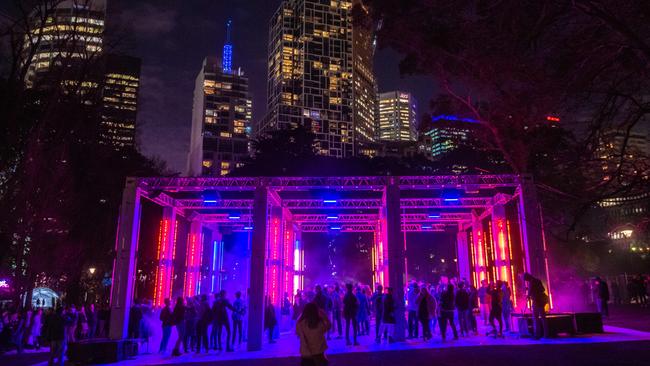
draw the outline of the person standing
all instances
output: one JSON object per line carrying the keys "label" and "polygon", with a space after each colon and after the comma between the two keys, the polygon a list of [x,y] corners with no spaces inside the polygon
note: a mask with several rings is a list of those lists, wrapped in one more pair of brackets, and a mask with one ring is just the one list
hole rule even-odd
{"label": "person standing", "polygon": [[264,321],[264,329],[268,331],[269,344],[276,343],[273,336],[274,331],[277,324],[277,320],[275,312],[275,308],[271,302],[269,297],[267,295],[265,299],[266,306],[265,304]]}
{"label": "person standing", "polygon": [[513,310],[512,293],[508,283],[504,281],[501,288],[502,292],[502,303],[503,321],[505,325],[506,332],[511,332],[511,314]]}
{"label": "person standing", "polygon": [[440,315],[439,319],[441,334],[443,342],[446,340],[446,332],[447,322],[451,326],[454,336],[454,340],[458,340],[458,335],[457,330],[454,323],[454,309],[455,311],[454,300],[455,296],[454,291],[454,287],[452,284],[448,284],[446,290],[441,293],[440,311]]}
{"label": "person standing", "polygon": [[200,295],[200,300],[197,307],[197,313],[196,332],[197,336],[196,345],[196,354],[200,353],[202,345],[206,352],[206,354],[209,350],[208,327],[211,321],[211,313],[207,298],[205,294]]}
{"label": "person standing", "polygon": [[380,334],[386,334],[388,343],[393,343],[394,326],[396,321],[395,311],[396,309],[395,301],[393,297],[393,292],[392,288],[388,287],[385,294],[383,301],[384,301],[383,306],[382,331],[381,329]]}
{"label": "person standing", "polygon": [[76,342],[76,336],[75,336],[78,318],[75,306],[70,305],[67,310],[64,317],[65,321],[65,325],[66,343]]}
{"label": "person standing", "polygon": [[489,288],[487,280],[481,280],[481,286],[478,290],[478,295],[480,306],[480,312],[483,319],[484,325],[488,325],[490,299],[489,298]]}
{"label": "person standing", "polygon": [[164,301],[164,306],[161,310],[159,318],[162,324],[162,337],[159,349],[159,353],[163,354],[166,352],[169,339],[171,334],[172,326],[172,314],[170,306],[170,299],[166,298]]}
{"label": "person standing", "polygon": [[465,337],[469,335],[469,313],[470,311],[469,296],[468,292],[464,289],[464,282],[460,282],[458,285],[458,290],[455,296],[455,303],[461,336]]}
{"label": "person standing", "polygon": [[357,298],[353,292],[353,285],[349,282],[346,286],[346,293],[343,299],[343,315],[345,319],[346,327],[345,335],[346,337],[346,345],[351,345],[350,337],[349,333],[350,329],[350,325],[352,325],[353,331],[353,335],[354,345],[360,345],[357,341],[358,329],[357,317],[359,309],[359,303]]}
{"label": "person standing", "polygon": [[233,330],[231,343],[231,347],[234,348],[235,344],[235,339],[238,339],[238,346],[240,346],[242,342],[243,335],[242,330],[243,319],[246,314],[246,309],[245,302],[241,298],[241,292],[237,291],[235,294],[235,300],[232,305],[233,311],[232,310]]}
{"label": "person standing", "polygon": [[407,291],[407,298],[408,306],[407,304],[408,318],[408,339],[419,337],[418,333],[419,328],[418,323],[418,307],[417,300],[420,294],[419,286],[414,281],[409,287]]}
{"label": "person standing", "polygon": [[227,299],[225,290],[221,290],[216,300],[213,305],[212,311],[213,321],[212,337],[214,338],[216,349],[220,351],[222,350],[222,333],[224,326],[226,330],[226,352],[233,352],[230,346],[231,334],[231,329],[227,310],[229,309],[233,312],[233,307]]}
{"label": "person standing", "polygon": [[30,325],[30,330],[31,344],[37,349],[35,350],[40,350],[40,343],[42,323],[42,309],[37,309],[34,313],[31,320]]}
{"label": "person standing", "polygon": [[359,331],[360,335],[365,335],[369,334],[369,303],[368,299],[359,285],[356,290],[356,295],[359,305],[359,309],[357,313],[357,321],[359,325]]}
{"label": "person standing", "polygon": [[475,313],[480,312],[479,308],[478,291],[474,285],[470,285],[469,294],[469,303],[470,307],[468,316],[469,322],[468,327],[473,331],[474,335],[478,335],[478,328]]}
{"label": "person standing", "polygon": [[88,332],[88,338],[92,339],[93,338],[97,336],[98,318],[98,312],[95,307],[96,306],[92,303],[86,306],[86,313],[88,324],[89,331]]}
{"label": "person standing", "polygon": [[528,283],[528,287],[527,298],[532,302],[532,310],[534,333],[535,339],[539,339],[543,336],[548,338],[548,331],[546,321],[546,312],[545,307],[549,299],[545,289],[541,281],[528,273],[523,274],[524,281]]}
{"label": "person standing", "polygon": [[432,339],[431,324],[431,320],[436,314],[436,310],[437,304],[435,298],[430,294],[425,286],[421,290],[416,300],[417,311],[417,315],[418,319],[422,325],[423,333],[423,339],[426,341]]}
{"label": "person standing", "polygon": [[57,364],[63,366],[65,361],[66,339],[65,324],[63,316],[62,308],[58,307],[55,311],[52,312],[46,317],[44,327],[44,339],[50,343],[50,353],[48,362],[48,366],[54,366],[54,360],[57,359]]}
{"label": "person standing", "polygon": [[603,317],[608,317],[609,315],[608,307],[608,303],[610,295],[607,283],[599,277],[596,277],[597,295],[598,299],[597,300],[598,309]]}
{"label": "person standing", "polygon": [[[177,339],[172,352],[172,356],[181,356],[180,349],[181,344],[184,344],[185,334],[185,314],[186,308],[183,297],[179,296],[177,299],[175,306],[172,313],[172,324],[176,327],[177,333]],[[186,353],[188,352],[187,348],[183,348]]]}
{"label": "person standing", "polygon": [[314,365],[321,366],[329,365],[325,353],[328,347],[325,336],[331,325],[329,320],[324,312],[314,303],[308,303],[305,307],[296,325],[296,332],[300,341],[301,366],[310,366]]}
{"label": "person standing", "polygon": [[196,326],[198,320],[197,309],[198,305],[195,300],[191,297],[187,297],[186,302],[185,314],[184,318],[185,328],[185,336],[183,340],[183,349],[187,352],[194,351],[197,337]]}
{"label": "person standing", "polygon": [[331,295],[332,307],[332,324],[338,334],[338,339],[342,338],[343,331],[342,326],[342,299],[340,287],[339,287],[338,282],[335,286],[333,291]]}
{"label": "person standing", "polygon": [[372,297],[372,302],[375,314],[376,331],[376,335],[375,342],[379,343],[382,335],[380,333],[383,314],[383,301],[384,297],[383,292],[383,288],[381,284],[376,284],[376,290]]}

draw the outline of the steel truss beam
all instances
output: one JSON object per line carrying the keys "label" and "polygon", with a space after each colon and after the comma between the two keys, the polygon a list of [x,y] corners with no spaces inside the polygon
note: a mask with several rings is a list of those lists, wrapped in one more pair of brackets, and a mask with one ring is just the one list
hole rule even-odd
{"label": "steel truss beam", "polygon": [[402,230],[406,232],[431,232],[429,231],[438,232],[445,231],[447,224],[433,224],[413,223],[402,224]]}
{"label": "steel truss beam", "polygon": [[[376,230],[376,226],[372,224],[343,224],[339,225],[323,224],[300,224],[300,229],[303,233],[306,232],[373,232]],[[338,227],[341,228],[337,230],[333,230],[332,227]]]}
{"label": "steel truss beam", "polygon": [[209,223],[231,224],[236,225],[241,224],[246,226],[246,223],[252,222],[252,214],[243,214],[239,215],[239,219],[233,219],[229,218],[231,215],[227,213],[219,213],[217,214],[201,214],[200,217],[204,222]]}
{"label": "steel truss beam", "polygon": [[471,213],[441,213],[439,217],[429,217],[429,214],[425,213],[408,213],[406,214],[402,214],[402,221],[407,223],[418,222],[454,222],[471,221]]}
{"label": "steel truss beam", "polygon": [[330,215],[322,214],[297,214],[293,216],[293,221],[301,223],[327,223],[331,222],[335,223],[348,222],[362,222],[364,223],[376,221],[380,218],[378,214],[338,214],[336,218],[328,219]]}
{"label": "steel truss beam", "polygon": [[381,199],[340,199],[336,200],[336,203],[327,203],[322,200],[324,199],[283,199],[283,206],[292,209],[379,209],[382,205]]}
{"label": "steel truss beam", "polygon": [[176,207],[184,209],[199,208],[203,208],[207,209],[214,208],[219,208],[248,209],[252,209],[253,205],[253,199],[223,199],[219,200],[215,203],[210,203],[206,204],[202,199],[175,199]]}
{"label": "steel truss beam", "polygon": [[432,208],[436,209],[449,208],[484,208],[492,205],[492,197],[463,197],[455,202],[445,202],[443,198],[408,198],[399,200],[401,208]]}
{"label": "steel truss beam", "polygon": [[[158,190],[171,191],[233,190],[251,190],[265,182],[271,189],[286,190],[331,189],[360,190],[379,190],[385,187],[388,177],[367,177],[273,177],[269,178],[259,177],[243,177],[223,178],[201,177],[161,177],[139,178],[140,187],[148,191]],[[515,187],[521,183],[521,178],[515,175],[448,175],[446,176],[404,176],[398,177],[400,188],[405,189],[425,189],[458,188],[487,189],[497,187]]]}

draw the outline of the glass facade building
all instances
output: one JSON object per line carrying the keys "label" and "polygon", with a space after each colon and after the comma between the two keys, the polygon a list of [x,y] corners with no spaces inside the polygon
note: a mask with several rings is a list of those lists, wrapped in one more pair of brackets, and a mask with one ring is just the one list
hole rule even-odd
{"label": "glass facade building", "polygon": [[104,78],[101,99],[101,115],[100,142],[112,145],[117,149],[136,147],[136,125],[141,59],[129,56],[108,54],[104,58],[105,62],[104,69]]}
{"label": "glass facade building", "polygon": [[215,57],[209,57],[204,60],[195,83],[190,149],[188,160],[188,176],[225,176],[242,163],[249,153],[250,124],[252,113],[252,104],[249,92],[248,80],[240,69],[224,72],[222,62]]}
{"label": "glass facade building", "polygon": [[398,91],[390,91],[392,92],[381,93],[379,99],[379,140],[384,141],[417,141],[417,120],[416,116],[417,108],[417,103],[414,97],[409,93]]}
{"label": "glass facade building", "polygon": [[432,119],[432,125],[425,133],[427,144],[425,154],[430,158],[434,160],[440,159],[445,154],[461,147],[465,147],[473,149],[483,149],[485,145],[481,142],[480,135],[483,132],[479,123],[469,119],[460,119],[453,116],[434,116]]}
{"label": "glass facade building", "polygon": [[352,1],[296,0],[283,0],[270,22],[269,40],[267,100],[267,114],[256,126],[255,133],[259,135],[272,130],[293,127],[302,124],[310,126],[316,137],[316,147],[319,154],[337,157],[346,157],[354,155],[355,140],[373,140],[375,80],[372,74],[372,45],[371,28],[352,28]]}

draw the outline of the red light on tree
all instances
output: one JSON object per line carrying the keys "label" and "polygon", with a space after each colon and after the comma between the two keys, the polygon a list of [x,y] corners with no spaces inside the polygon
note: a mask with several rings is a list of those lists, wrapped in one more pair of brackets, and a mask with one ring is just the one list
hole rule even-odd
{"label": "red light on tree", "polygon": [[552,116],[548,115],[550,116],[546,116],[546,120],[548,121],[555,122],[560,122],[560,118],[558,117]]}

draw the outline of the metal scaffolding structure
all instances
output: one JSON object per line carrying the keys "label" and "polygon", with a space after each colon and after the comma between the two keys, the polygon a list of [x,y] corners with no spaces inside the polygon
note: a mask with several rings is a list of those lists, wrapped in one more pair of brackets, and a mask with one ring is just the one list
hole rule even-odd
{"label": "metal scaffolding structure", "polygon": [[[223,257],[222,232],[248,232],[250,240],[247,257],[249,298],[248,350],[259,350],[262,345],[264,297],[278,305],[283,293],[291,293],[302,287],[304,270],[302,234],[311,232],[334,233],[373,232],[372,269],[373,281],[393,288],[395,299],[402,299],[406,278],[406,257],[408,250],[405,232],[448,232],[457,237],[457,272],[476,285],[483,280],[507,280],[515,292],[515,300],[524,293],[515,278],[523,272],[528,272],[548,283],[548,267],[541,219],[533,183],[530,177],[513,175],[448,175],[444,176],[355,177],[256,177],[234,178],[175,177],[129,178],[124,191],[117,234],[116,252],[111,299],[111,337],[117,339],[126,337],[129,310],[133,297],[138,243],[141,239],[142,206],[145,202],[163,207],[157,239],[157,266],[154,289],[156,302],[171,296],[192,296],[206,289],[204,278],[210,278],[212,290],[221,278]],[[397,320],[394,336],[398,341],[404,338],[403,302],[397,301]],[[183,276],[174,276],[174,270],[183,266],[187,269]],[[182,285],[172,285],[175,277]],[[206,253],[213,253],[207,264]],[[177,258],[186,258],[183,264]]]}

